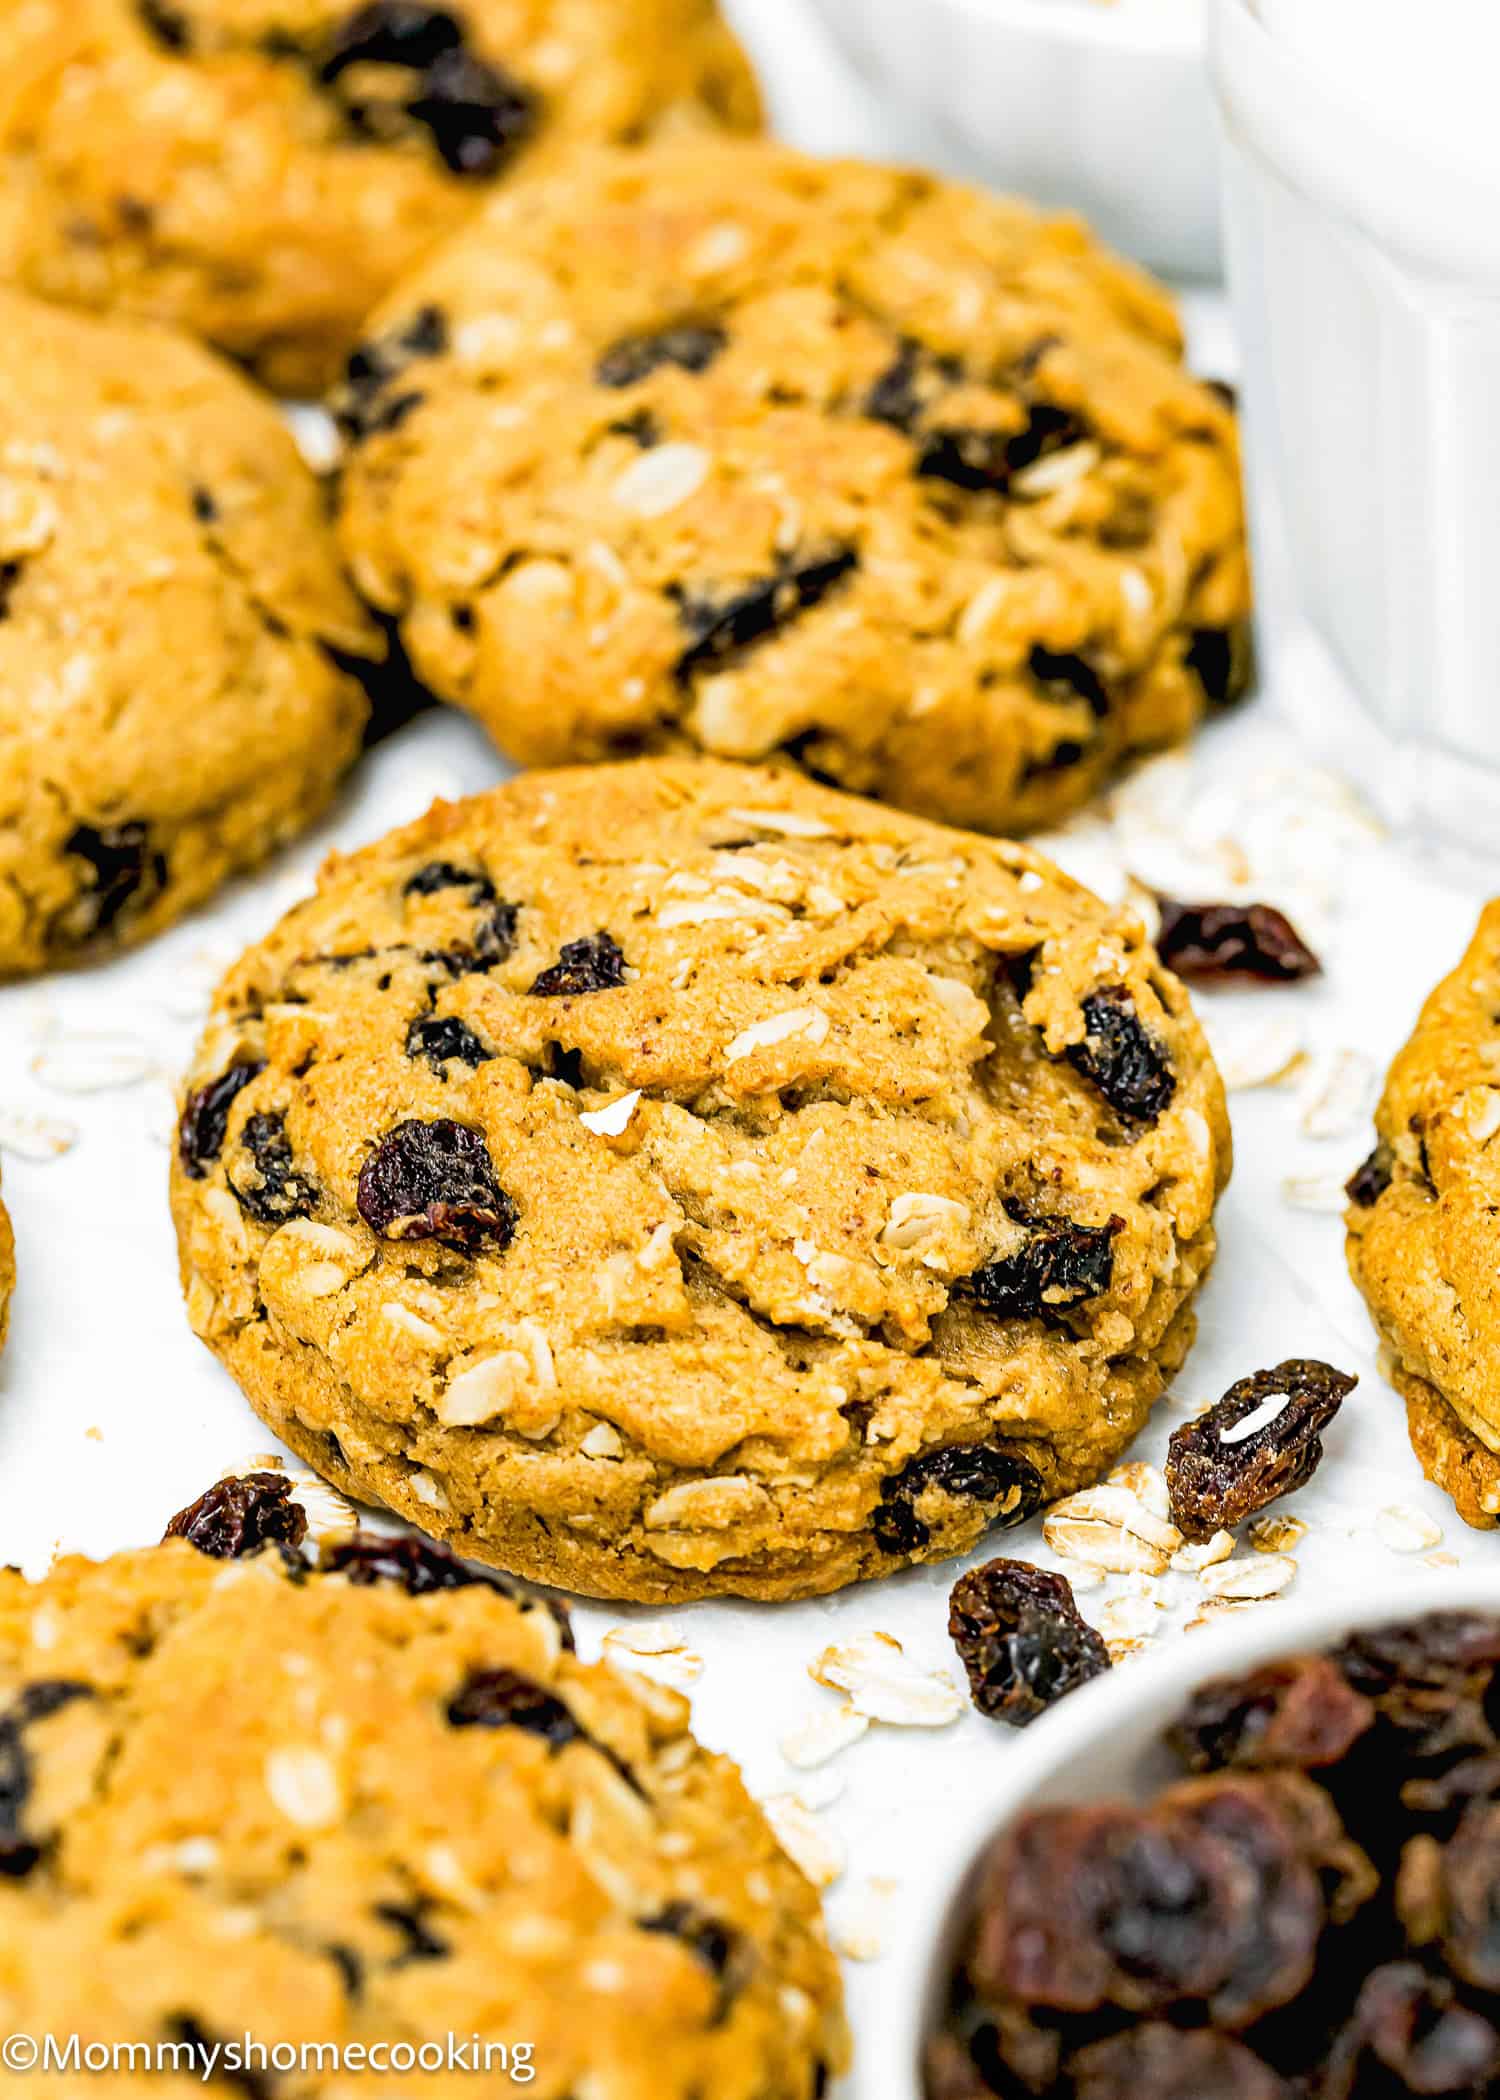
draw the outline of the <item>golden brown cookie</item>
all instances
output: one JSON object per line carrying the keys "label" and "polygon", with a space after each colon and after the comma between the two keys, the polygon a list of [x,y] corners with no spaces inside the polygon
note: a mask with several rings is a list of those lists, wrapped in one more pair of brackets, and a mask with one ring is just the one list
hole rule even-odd
{"label": "golden brown cookie", "polygon": [[[215,2048],[311,2044],[373,2052],[364,2070],[316,2059],[276,2075],[274,2088],[307,2100],[348,2100],[359,2092],[607,2094],[614,2100],[812,2100],[846,2056],[838,1979],[811,1887],[780,1850],[731,1763],[696,1746],[679,1695],[576,1658],[556,1616],[519,1605],[433,1549],[361,1535],[306,1567],[274,1502],[285,1483],[263,1474],[236,1501],[219,1488],[184,1517],[206,1552],[180,1539],[98,1563],[67,1558],[38,1585],[0,1571],[0,1728],[8,1775],[0,1809],[0,2007],[8,2032]],[[174,2097],[202,2090],[203,2061],[144,2081]],[[140,2091],[140,2069],[87,2079],[108,2095]],[[453,2064],[448,2037],[493,2053]],[[226,2059],[214,2086],[246,2084]]]}
{"label": "golden brown cookie", "polygon": [[97,954],[153,935],[321,813],[358,749],[367,703],[340,664],[381,650],[340,569],[319,490],[274,407],[238,374],[196,344],[149,325],[87,319],[3,290],[0,304],[0,716],[0,979]]}
{"label": "golden brown cookie", "polygon": [[30,0],[7,10],[5,71],[0,87],[0,272],[53,299],[167,319],[243,358],[283,392],[315,392],[335,377],[371,305],[518,167],[545,166],[582,142],[636,142],[716,126],[755,129],[760,105],[746,60],[711,0],[251,0]]}
{"label": "golden brown cookie", "polygon": [[1108,909],[1027,849],[938,828],[781,773],[693,759],[526,775],[329,865],[319,888],[225,979],[188,1081],[172,1192],[191,1321],[277,1433],[332,1480],[497,1564],[587,1593],[644,1599],[805,1595],[963,1550],[1111,1465],[1184,1355],[1230,1153],[1222,1089],[1182,987],[1158,965],[1137,916]]}
{"label": "golden brown cookie", "polygon": [[1486,905],[1463,961],[1428,997],[1411,1038],[1392,1064],[1376,1117],[1377,1147],[1351,1181],[1347,1247],[1350,1271],[1394,1360],[1392,1378],[1407,1399],[1409,1431],[1425,1474],[1450,1494],[1465,1522],[1486,1528],[1500,1521],[1500,1052],[1500,908],[1499,900]]}
{"label": "golden brown cookie", "polygon": [[425,682],[481,719],[504,749],[528,765],[693,748],[736,759],[784,759],[813,776],[975,829],[1003,832],[1051,822],[1075,807],[1130,753],[1173,743],[1244,685],[1249,601],[1234,417],[1223,396],[1184,371],[1175,311],[1151,281],[1096,246],[1078,224],[913,173],[808,159],[772,145],[692,142],[642,158],[605,153],[509,193],[396,292],[375,318],[341,400],[348,442],[341,533],[358,581],[374,603],[396,616]]}

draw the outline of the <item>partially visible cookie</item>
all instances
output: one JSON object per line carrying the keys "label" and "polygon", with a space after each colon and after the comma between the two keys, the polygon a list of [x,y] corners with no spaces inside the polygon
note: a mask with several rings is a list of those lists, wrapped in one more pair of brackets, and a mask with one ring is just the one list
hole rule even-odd
{"label": "partially visible cookie", "polygon": [[318,487],[271,402],[199,345],[149,325],[95,320],[0,290],[0,821],[0,979],[102,953],[156,933],[319,815],[357,751],[367,702],[345,666],[382,648],[341,572]]}
{"label": "partially visible cookie", "polygon": [[1376,1116],[1377,1147],[1351,1181],[1347,1247],[1350,1269],[1393,1360],[1390,1375],[1407,1400],[1409,1434],[1425,1474],[1449,1494],[1466,1523],[1485,1528],[1500,1522],[1500,906],[1500,899],[1486,906],[1464,959],[1427,999],[1412,1037],[1393,1062]]}
{"label": "partially visible cookie", "polygon": [[1096,245],[1078,224],[914,173],[808,159],[776,145],[693,141],[642,158],[602,152],[505,195],[396,292],[373,319],[341,402],[349,442],[340,525],[354,572],[371,601],[396,616],[424,682],[481,719],[506,751],[528,765],[685,749],[797,765],[810,775],[951,822],[998,833],[1050,823],[1077,806],[1130,754],[1176,742],[1246,683],[1249,597],[1235,418],[1223,395],[1186,372],[1175,311],[1155,284]]}
{"label": "partially visible cookie", "polygon": [[14,1236],[9,1216],[4,1203],[0,1200],[0,1348],[4,1345],[8,1332],[10,1305],[16,1279]]}
{"label": "partially visible cookie", "polygon": [[150,0],[33,0],[6,10],[5,69],[0,91],[0,273],[50,298],[166,319],[244,359],[281,392],[316,392],[336,375],[370,306],[517,168],[548,164],[583,142],[630,143],[718,126],[755,129],[760,107],[747,60],[710,0]]}
{"label": "partially visible cookie", "polygon": [[489,1561],[576,1591],[648,1600],[799,1596],[957,1553],[1106,1470],[1134,1434],[1187,1348],[1231,1148],[1221,1085],[1181,985],[1158,965],[1137,915],[1107,908],[1027,849],[949,831],[778,773],[699,759],[525,775],[326,867],[320,887],[225,979],[186,1086],[172,1196],[191,1321],[280,1437],[336,1483]]}
{"label": "partially visible cookie", "polygon": [[[40,1584],[0,1571],[0,1734],[7,1751],[0,1819],[0,2011],[10,2030],[104,2043],[176,2042],[221,2052],[217,2085],[241,2086],[228,2047],[325,2044],[275,2086],[309,2100],[340,2100],[368,2086],[385,2093],[535,2090],[625,2100],[814,2100],[846,2060],[839,1982],[812,1888],[783,1853],[729,1761],[698,1748],[677,1694],[576,1658],[550,1612],[519,1607],[449,1560],[327,1549],[309,1569],[281,1523],[251,1524],[236,1541],[262,1550],[227,1565],[180,1539],[98,1563],[66,1558]],[[184,2095],[211,2075],[199,2058],[162,2084]],[[106,2090],[136,2090],[124,2072]]]}

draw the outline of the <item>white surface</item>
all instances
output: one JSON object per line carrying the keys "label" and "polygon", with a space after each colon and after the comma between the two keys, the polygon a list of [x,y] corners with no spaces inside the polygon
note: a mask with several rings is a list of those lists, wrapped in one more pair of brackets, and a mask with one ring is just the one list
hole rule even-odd
{"label": "white surface", "polygon": [[[216,971],[299,895],[328,845],[352,846],[421,811],[432,797],[486,787],[503,771],[481,734],[455,716],[420,720],[367,763],[333,823],[208,911],[138,955],[104,969],[0,992],[0,1108],[76,1124],[73,1149],[46,1164],[4,1152],[5,1189],[18,1233],[21,1279],[10,1346],[0,1361],[0,1558],[40,1569],[59,1545],[96,1554],[157,1537],[167,1517],[226,1468],[270,1446],[267,1434],[184,1323],[165,1199],[171,1089]],[[693,1695],[699,1733],[738,1756],[758,1793],[802,1789],[826,1805],[821,1819],[848,1847],[848,1868],[827,1899],[836,1932],[862,1913],[870,1878],[897,1881],[882,1960],[848,1967],[859,2052],[857,2100],[910,2100],[900,2051],[903,2010],[936,1916],[924,1890],[934,1857],[968,1828],[978,1835],[1001,1776],[1027,1742],[971,1713],[935,1731],[879,1726],[821,1770],[799,1776],[784,1765],[777,1744],[794,1723],[837,1702],[806,1673],[826,1643],[883,1628],[925,1665],[954,1668],[945,1628],[952,1564],[796,1607],[704,1605],[673,1614],[673,1624],[706,1664]],[[1306,792],[1299,772],[1275,776],[1288,751],[1265,701],[1204,736],[1192,767],[1167,766],[1134,790],[1130,805],[1158,810],[1155,829],[1134,823],[1132,859],[1163,886],[1223,894],[1236,868],[1292,905],[1327,951],[1327,979],[1292,990],[1204,998],[1201,1006],[1243,1055],[1272,1020],[1326,1051],[1352,1046],[1383,1063],[1408,1030],[1421,997],[1467,939],[1482,888],[1457,888],[1352,822],[1336,802]],[[1221,1214],[1221,1262],[1201,1302],[1201,1338],[1182,1379],[1134,1455],[1160,1460],[1171,1425],[1240,1376],[1291,1354],[1325,1356],[1362,1378],[1331,1434],[1323,1471],[1293,1507],[1310,1522],[1293,1595],[1358,1595],[1373,1582],[1405,1575],[1415,1596],[1433,1576],[1420,1556],[1398,1561],[1372,1528],[1377,1511],[1396,1502],[1427,1512],[1467,1571],[1500,1570],[1500,1538],[1468,1534],[1417,1474],[1395,1398],[1377,1375],[1368,1321],[1344,1274],[1338,1217],[1290,1208],[1280,1190],[1287,1174],[1337,1181],[1368,1149],[1365,1124],[1320,1142],[1300,1134],[1301,1096],[1292,1088],[1233,1097],[1240,1166]],[[817,144],[877,144],[886,133],[870,101],[841,83],[822,37],[784,5],[754,0],[752,29],[777,66],[778,100],[789,121]],[[115,1035],[156,1074],[85,1095],[56,1090],[79,1077],[81,1037]],[[1065,844],[1072,865],[1107,884],[1120,878],[1118,838],[1088,821]],[[1221,317],[1211,304],[1195,308],[1205,370],[1227,370]],[[576,1614],[585,1652],[629,1614],[586,1604]],[[1192,1578],[1163,1581],[1174,1629],[1198,1599]],[[1050,1563],[1035,1523],[991,1546]],[[1091,1613],[1128,1585],[1116,1580],[1079,1601]]]}
{"label": "white surface", "polygon": [[[1421,141],[1401,144],[1408,118],[1392,81],[1386,99],[1350,104],[1397,67],[1403,44],[1379,9],[1370,10],[1370,74],[1350,81],[1266,33],[1243,0],[1215,0],[1212,57],[1226,116],[1230,275],[1241,331],[1260,585],[1285,663],[1326,751],[1347,754],[1390,813],[1485,847],[1500,823],[1500,593],[1500,241],[1493,213],[1500,135],[1491,121],[1479,137],[1462,104],[1445,113],[1447,150],[1490,157],[1459,176]],[[1413,36],[1445,52],[1456,75],[1492,77],[1500,26],[1474,12],[1464,40],[1445,1]],[[1343,15],[1337,0],[1311,0],[1306,17],[1326,26]],[[1418,86],[1403,105],[1437,127],[1440,115]]]}

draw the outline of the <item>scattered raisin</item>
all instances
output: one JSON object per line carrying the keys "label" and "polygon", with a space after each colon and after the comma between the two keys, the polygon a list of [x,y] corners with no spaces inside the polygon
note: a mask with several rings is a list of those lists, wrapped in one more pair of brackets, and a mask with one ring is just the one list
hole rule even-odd
{"label": "scattered raisin", "polygon": [[676,663],[675,675],[679,685],[688,685],[700,671],[719,667],[753,645],[784,630],[802,613],[817,606],[858,567],[859,557],[851,547],[799,559],[789,559],[773,574],[729,593],[678,594],[679,620],[693,640]]}
{"label": "scattered raisin", "polygon": [[493,1570],[474,1567],[437,1542],[408,1535],[390,1535],[361,1530],[326,1551],[320,1564],[324,1572],[344,1575],[352,1584],[362,1587],[385,1581],[400,1586],[411,1597],[476,1586],[491,1588],[526,1609],[545,1608],[558,1625],[563,1647],[571,1653],[575,1644],[568,1609],[560,1600],[533,1595],[518,1583]]}
{"label": "scattered raisin", "polygon": [[1124,986],[1109,986],[1086,996],[1081,1005],[1086,1031],[1083,1041],[1070,1047],[1065,1054],[1076,1070],[1096,1087],[1109,1105],[1126,1121],[1155,1123],[1170,1104],[1176,1092],[1176,1079],[1165,1050],[1140,1020],[1130,993]]}
{"label": "scattered raisin", "polygon": [[596,934],[563,944],[558,962],[541,971],[530,987],[530,995],[546,997],[572,997],[620,987],[624,982],[625,959],[622,952],[609,934],[602,930]]}
{"label": "scattered raisin", "polygon": [[882,1481],[881,1500],[870,1521],[878,1549],[891,1555],[916,1552],[930,1543],[931,1528],[914,1505],[930,1493],[992,1505],[987,1528],[1009,1528],[1026,1520],[1041,1506],[1044,1492],[1041,1476],[1029,1462],[1010,1451],[976,1443],[942,1447],[909,1461],[899,1473]]}
{"label": "scattered raisin", "polygon": [[87,939],[111,929],[129,904],[142,911],[163,891],[168,877],[165,856],[150,849],[148,824],[138,820],[107,827],[75,826],[65,842],[64,851],[85,861],[91,870],[89,885],[79,903],[73,922],[77,939]]}
{"label": "scattered raisin", "polygon": [[1385,1192],[1393,1179],[1394,1156],[1391,1146],[1382,1138],[1346,1183],[1346,1192],[1351,1202],[1362,1208],[1371,1208]]}
{"label": "scattered raisin", "polygon": [[236,1096],[265,1069],[264,1061],[239,1061],[230,1065],[218,1078],[189,1094],[180,1118],[178,1136],[179,1157],[184,1170],[192,1179],[205,1179],[213,1163],[219,1159],[226,1138],[229,1113]]}
{"label": "scattered raisin", "polygon": [[22,1835],[22,1818],[31,1792],[32,1771],[23,1736],[30,1724],[43,1721],[77,1699],[94,1696],[94,1687],[78,1680],[40,1680],[21,1689],[0,1716],[0,1875],[16,1880],[27,1876],[41,1860],[42,1846]]}
{"label": "scattered raisin", "polygon": [[953,1586],[948,1629],[967,1673],[974,1705],[990,1718],[1025,1727],[1062,1696],[1111,1667],[1104,1640],[1080,1617],[1069,1581],[1023,1562],[1000,1558],[968,1572]]}
{"label": "scattered raisin", "polygon": [[[1317,1360],[1292,1359],[1238,1381],[1215,1405],[1171,1434],[1166,1471],[1173,1523],[1191,1540],[1207,1540],[1220,1528],[1228,1529],[1308,1482],[1324,1454],[1321,1437],[1358,1379]],[[1240,1427],[1280,1395],[1285,1403],[1248,1431]]]}
{"label": "scattered raisin", "polygon": [[469,1254],[489,1245],[502,1252],[515,1236],[517,1207],[496,1181],[492,1160],[481,1134],[449,1119],[411,1120],[398,1124],[369,1154],[358,1177],[357,1208],[370,1228],[384,1238],[400,1240],[433,1239]]}
{"label": "scattered raisin", "polygon": [[1075,652],[1057,652],[1036,644],[1029,653],[1028,668],[1033,681],[1045,697],[1058,701],[1084,700],[1096,718],[1105,719],[1111,711],[1110,697],[1098,673],[1085,657]]}
{"label": "scattered raisin", "polygon": [[238,1171],[227,1171],[226,1179],[242,1208],[258,1222],[275,1227],[292,1219],[309,1216],[320,1196],[316,1184],[297,1168],[282,1113],[267,1112],[250,1115],[241,1129]]}
{"label": "scattered raisin", "polygon": [[596,381],[607,388],[622,389],[635,385],[664,366],[674,366],[694,375],[706,371],[726,348],[728,339],[723,327],[713,323],[681,323],[654,333],[631,335],[617,341],[601,355],[595,368]]}
{"label": "scattered raisin", "polygon": [[1373,1703],[1351,1687],[1342,1671],[1327,1656],[1302,1656],[1264,1666],[1244,1677],[1214,1680],[1198,1687],[1169,1733],[1169,1740],[1192,1770],[1292,1766],[1306,1771],[1339,1764],[1376,1720]]}
{"label": "scattered raisin", "polygon": [[1027,1237],[1016,1252],[978,1269],[960,1282],[957,1289],[995,1317],[1044,1317],[1108,1291],[1112,1280],[1115,1238],[1124,1225],[1117,1216],[1101,1227],[1080,1226],[1069,1220],[1037,1216],[1017,1200],[1007,1198],[1003,1205],[1011,1221],[1028,1227]]}
{"label": "scattered raisin", "polygon": [[1292,982],[1318,975],[1322,965],[1283,913],[1267,904],[1188,904],[1162,896],[1159,900],[1160,922],[1156,945],[1162,962],[1180,976],[1198,982],[1240,977],[1272,982]]}
{"label": "scattered raisin", "polygon": [[222,1479],[170,1520],[163,1537],[181,1537],[210,1558],[237,1559],[253,1554],[268,1544],[277,1546],[289,1561],[295,1561],[307,1531],[306,1513],[292,1498],[293,1482],[275,1472],[263,1471]]}
{"label": "scattered raisin", "polygon": [[456,1060],[474,1068],[496,1056],[463,1021],[451,1016],[438,1017],[429,1015],[414,1019],[409,1028],[405,1043],[405,1054],[412,1059],[425,1058],[442,1077],[447,1061]]}
{"label": "scattered raisin", "polygon": [[473,1671],[447,1707],[447,1719],[454,1727],[517,1728],[543,1737],[555,1751],[574,1741],[590,1740],[564,1703],[533,1680],[509,1667]]}

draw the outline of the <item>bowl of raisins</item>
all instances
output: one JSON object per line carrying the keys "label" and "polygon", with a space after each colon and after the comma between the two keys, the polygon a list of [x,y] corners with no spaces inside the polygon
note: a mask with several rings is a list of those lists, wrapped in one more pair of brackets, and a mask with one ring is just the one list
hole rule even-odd
{"label": "bowl of raisins", "polygon": [[1414,1611],[1410,1579],[1371,1595],[1260,1608],[1083,1685],[1005,1752],[1003,1785],[983,1821],[989,1835],[934,1863],[930,1909],[941,1930],[911,2007],[894,2094],[944,2100],[1344,2100],[1500,2094],[1500,1576],[1432,1575]]}

